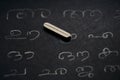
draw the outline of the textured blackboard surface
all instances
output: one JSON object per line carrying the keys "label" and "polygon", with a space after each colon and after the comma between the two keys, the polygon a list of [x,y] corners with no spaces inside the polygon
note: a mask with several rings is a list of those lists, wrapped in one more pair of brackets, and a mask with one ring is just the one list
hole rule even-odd
{"label": "textured blackboard surface", "polygon": [[[0,80],[81,80],[120,80],[120,35],[119,37],[120,31],[120,0],[8,0],[1,0],[0,3]],[[61,40],[61,39],[50,34],[43,29],[43,22],[48,22],[53,24],[73,34],[71,42],[65,42]],[[50,71],[50,73],[47,72]]]}

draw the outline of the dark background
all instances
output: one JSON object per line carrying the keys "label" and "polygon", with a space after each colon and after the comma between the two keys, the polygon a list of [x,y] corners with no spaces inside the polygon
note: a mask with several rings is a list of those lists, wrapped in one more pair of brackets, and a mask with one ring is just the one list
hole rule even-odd
{"label": "dark background", "polygon": [[[120,80],[120,72],[119,70],[115,72],[109,72],[105,73],[103,70],[105,65],[120,65],[120,55],[116,57],[112,56],[107,58],[108,59],[100,60],[97,55],[101,52],[104,47],[108,47],[112,50],[116,50],[120,51],[120,16],[116,19],[113,18],[117,15],[118,15],[115,11],[120,9],[120,1],[118,0],[1,0],[0,3],[0,80],[81,80],[88,80],[90,79],[88,77],[82,78],[78,77],[76,71],[75,73],[75,68],[79,66],[90,65],[94,67],[94,77],[89,80],[93,80]],[[17,20],[13,18],[10,18],[10,20],[6,20],[6,14],[8,10],[13,9],[22,9],[24,8],[28,8],[32,9],[43,8],[51,10],[52,14],[47,18],[44,19],[39,16],[32,19]],[[59,38],[57,38],[52,35],[51,35],[43,30],[43,23],[47,21],[56,25],[57,25],[71,33],[76,33],[79,37],[75,40],[71,41],[67,43],[65,42],[61,43]],[[90,9],[92,10],[99,9],[103,14],[100,20],[99,21],[95,21],[90,19],[86,17],[85,19],[77,19],[63,18],[62,16],[62,12],[68,9],[79,10],[77,9],[84,10]],[[25,40],[6,40],[5,41],[4,36],[9,34],[9,31],[13,29],[18,29],[25,33],[28,31],[32,30],[36,30],[40,31],[40,37],[37,39],[33,41]],[[69,51],[74,53],[72,54],[74,54],[79,51],[85,51],[83,50],[87,50],[91,53],[89,54],[91,55],[89,59],[83,62],[81,62],[77,60],[70,62],[66,60],[67,61],[62,61],[57,58],[57,56],[60,52],[65,51]],[[16,50],[21,52],[24,55],[23,53],[30,50],[35,52],[35,55],[33,59],[27,61],[25,58],[23,60],[15,62],[10,59],[7,57],[7,53],[12,50]],[[53,71],[57,68],[59,68],[60,67],[64,67],[68,69],[68,73],[64,76],[49,76],[39,77],[37,76],[42,70],[47,68]],[[4,74],[9,73],[10,69],[14,69],[14,68],[19,70],[22,71],[26,67],[27,69],[27,75],[25,76],[17,76],[5,78],[3,76]],[[115,35],[114,36],[113,38],[103,39],[88,39],[88,34],[93,33],[96,35],[100,35],[105,32],[111,32]]]}

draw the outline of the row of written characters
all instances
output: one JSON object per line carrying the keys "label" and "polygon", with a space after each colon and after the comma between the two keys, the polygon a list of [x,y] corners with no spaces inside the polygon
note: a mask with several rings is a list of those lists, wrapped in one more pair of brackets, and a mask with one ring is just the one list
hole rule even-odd
{"label": "row of written characters", "polygon": [[[25,32],[21,30],[17,29],[15,30],[10,30],[8,33],[8,35],[4,36],[4,39],[7,40],[28,40],[32,41],[37,39],[40,38],[40,33],[41,35],[40,31],[36,30],[32,30]],[[104,39],[113,38],[114,36],[115,35],[111,32],[106,32],[102,33],[101,35],[101,33],[98,35],[97,35],[93,33],[88,34],[87,37],[89,39]],[[78,38],[78,34],[76,33],[71,33],[71,36],[72,34],[71,40],[74,40]],[[1,38],[2,40],[2,37]]]}
{"label": "row of written characters", "polygon": [[[86,51],[79,51],[75,53],[68,51],[64,51],[59,53],[57,57],[59,60],[64,61],[72,62],[73,61],[79,61],[83,62],[87,60],[91,57],[91,55],[89,51],[85,50]],[[19,51],[13,50],[15,51],[9,51],[7,54],[7,59],[11,60],[12,61],[17,61],[26,60],[30,60],[34,58],[35,54],[35,52],[30,50],[31,51],[27,51],[21,52],[23,51]],[[104,47],[98,55],[98,57],[100,60],[104,60],[112,58],[112,57],[116,59],[117,58],[119,58],[119,51],[115,50],[111,50],[107,47],[105,47],[105,49]]]}
{"label": "row of written characters", "polygon": [[[80,66],[76,68],[75,67],[75,72],[76,72],[78,77],[82,78],[86,77],[88,78],[92,78],[97,74],[93,74],[95,73],[94,67],[93,69],[93,66],[90,65],[86,65],[84,66]],[[68,71],[71,71],[66,68],[62,67],[63,68],[58,68],[54,70],[46,69],[44,69],[40,72],[41,73],[36,76],[40,77],[44,77],[47,76],[45,77],[54,76],[58,76],[56,75],[61,76],[67,76],[68,73],[69,75]],[[20,70],[16,69],[11,69],[10,72],[7,73],[3,75],[4,78],[22,76],[26,76],[28,73],[28,75],[30,74],[26,71],[28,71],[27,68],[25,68]],[[105,65],[103,71],[106,73],[114,73],[119,71],[120,73],[120,65]]]}
{"label": "row of written characters", "polygon": [[[13,18],[20,20],[27,19],[28,17],[28,19],[37,17],[37,18],[39,17],[44,19],[45,18],[49,18],[53,13],[54,15],[55,11],[52,11],[48,9],[41,8],[35,9],[24,8],[22,9],[12,9],[8,10],[6,16],[6,20],[9,20]],[[73,19],[77,19],[75,18],[79,19],[83,19],[85,18],[89,19],[88,18],[92,20],[93,21],[98,21],[102,19],[102,17],[106,14],[102,13],[104,12],[98,9],[87,9],[83,10],[79,9],[75,10],[76,9],[65,9],[67,10],[63,10],[62,12],[58,12],[62,14],[61,17],[63,16],[63,18],[65,17]],[[120,17],[120,10],[115,10],[113,14],[114,14],[113,17],[114,19],[118,19],[119,21]]]}

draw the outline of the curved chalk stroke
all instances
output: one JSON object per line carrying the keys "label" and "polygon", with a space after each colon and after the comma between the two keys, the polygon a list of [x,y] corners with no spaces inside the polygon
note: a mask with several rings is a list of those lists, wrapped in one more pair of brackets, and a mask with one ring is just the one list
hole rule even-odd
{"label": "curved chalk stroke", "polygon": [[105,59],[106,58],[111,54],[115,54],[116,57],[117,55],[118,57],[119,53],[118,51],[111,51],[109,48],[105,47],[102,52],[98,54],[98,58],[101,59]]}
{"label": "curved chalk stroke", "polygon": [[15,12],[19,12],[16,14],[16,18],[18,19],[22,19],[24,18],[19,15],[27,15],[25,13],[27,12],[25,11],[31,12],[31,17],[33,18],[34,17],[34,13],[32,9],[26,8],[22,9],[12,9],[7,12],[6,16],[6,20],[9,20],[9,17],[10,13]]}
{"label": "curved chalk stroke", "polygon": [[84,77],[93,78],[94,76],[93,72],[94,70],[92,66],[88,65],[89,66],[80,66],[76,68],[76,72],[79,74],[76,76],[80,77]]}
{"label": "curved chalk stroke", "polygon": [[[75,56],[80,57],[80,56],[85,57],[81,59],[81,61],[85,61],[86,60],[90,57],[90,53],[87,51],[80,51],[75,54],[77,55]],[[87,54],[86,56],[84,55]]]}
{"label": "curved chalk stroke", "polygon": [[65,55],[67,55],[68,61],[72,61],[75,60],[75,55],[74,57],[73,53],[69,52],[61,52],[60,54],[59,52],[58,59],[63,60],[65,59]]}

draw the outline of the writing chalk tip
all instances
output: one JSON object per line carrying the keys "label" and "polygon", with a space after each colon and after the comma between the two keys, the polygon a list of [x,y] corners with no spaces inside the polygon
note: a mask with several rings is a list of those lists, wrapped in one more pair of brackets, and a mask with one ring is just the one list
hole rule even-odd
{"label": "writing chalk tip", "polygon": [[71,36],[73,36],[68,32],[50,23],[46,22],[42,25],[44,26],[44,30],[57,37],[61,39],[66,42],[70,41],[71,40]]}

